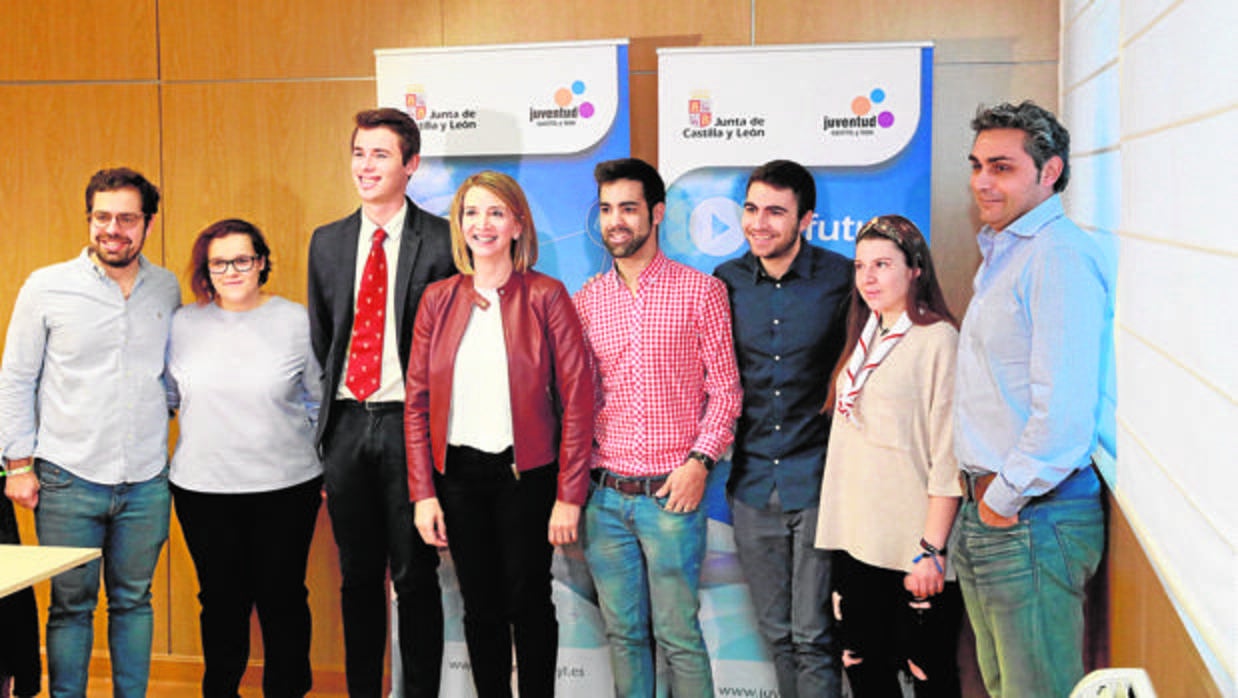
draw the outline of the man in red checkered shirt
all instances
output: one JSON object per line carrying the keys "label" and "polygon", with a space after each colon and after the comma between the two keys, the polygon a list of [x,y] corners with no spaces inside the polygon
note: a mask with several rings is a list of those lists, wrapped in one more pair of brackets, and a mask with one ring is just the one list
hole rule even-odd
{"label": "man in red checkered shirt", "polygon": [[725,288],[719,280],[667,259],[658,248],[657,228],[665,213],[665,186],[654,168],[641,160],[627,159],[599,163],[594,173],[599,187],[599,221],[604,243],[614,259],[614,268],[578,292],[574,298],[599,383],[592,469],[594,484],[586,510],[582,540],[606,625],[617,696],[654,696],[655,678],[649,628],[668,661],[670,691],[675,697],[694,698],[714,695],[710,664],[697,617],[699,580],[706,545],[706,518],[699,507],[710,467],[731,443],[742,398],[732,341],[730,313]]}

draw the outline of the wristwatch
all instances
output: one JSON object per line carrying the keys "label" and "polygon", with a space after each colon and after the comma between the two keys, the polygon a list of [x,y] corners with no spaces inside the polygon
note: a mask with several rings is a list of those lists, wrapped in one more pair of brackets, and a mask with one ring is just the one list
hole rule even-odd
{"label": "wristwatch", "polygon": [[716,464],[716,460],[708,455],[698,450],[692,450],[689,454],[689,459],[695,459],[703,464],[707,471],[712,471]]}

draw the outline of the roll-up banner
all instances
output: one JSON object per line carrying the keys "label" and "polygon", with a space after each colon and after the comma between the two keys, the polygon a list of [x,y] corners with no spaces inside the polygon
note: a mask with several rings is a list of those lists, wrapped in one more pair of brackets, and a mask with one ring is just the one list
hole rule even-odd
{"label": "roll-up banner", "polygon": [[[597,233],[595,163],[630,155],[628,52],[627,40],[375,51],[378,105],[404,109],[420,124],[422,161],[409,186],[409,195],[424,209],[446,217],[454,191],[470,175],[486,168],[512,175],[527,195],[537,231],[540,256],[535,268],[561,280],[573,292],[610,261]],[[553,561],[553,595],[560,627],[556,691],[563,696],[606,696],[613,692],[606,640],[592,582],[578,545],[557,549]],[[449,558],[440,569],[446,619],[446,641],[441,696],[474,697],[462,625],[463,608]]]}
{"label": "roll-up banner", "polygon": [[930,205],[932,43],[859,44],[659,49],[659,167],[669,187],[662,248],[673,257],[707,272],[746,250],[740,220],[747,176],[756,166],[779,157],[796,161],[815,174],[818,206],[808,235],[811,242],[853,257],[855,232],[872,216],[895,212],[909,218],[929,237]]}
{"label": "roll-up banner", "polygon": [[[772,159],[791,159],[813,172],[818,198],[807,240],[852,258],[857,229],[872,216],[896,212],[912,220],[929,238],[930,206],[932,43],[902,43],[658,49],[660,170],[668,185],[666,212],[661,234],[662,249],[671,257],[707,273],[747,251],[740,221],[748,176],[755,167]],[[730,464],[722,461],[711,475],[705,505],[710,518],[707,558],[702,577],[701,621],[713,664],[717,695],[778,696],[774,672],[757,629],[744,577],[736,558],[724,488]],[[819,367],[826,374],[833,366]]]}
{"label": "roll-up banner", "polygon": [[541,258],[535,268],[562,280],[572,292],[602,267],[605,252],[596,233],[596,187],[592,172],[596,162],[630,155],[628,46],[625,40],[386,50],[375,51],[378,105],[405,109],[418,122],[422,137],[422,163],[409,185],[409,195],[424,209],[446,217],[454,191],[467,176],[488,168],[509,174],[521,185],[530,203],[537,230]]}

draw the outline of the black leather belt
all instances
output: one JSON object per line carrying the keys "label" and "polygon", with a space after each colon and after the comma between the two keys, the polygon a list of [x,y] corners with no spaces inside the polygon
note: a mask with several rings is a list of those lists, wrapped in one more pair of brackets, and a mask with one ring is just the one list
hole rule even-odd
{"label": "black leather belt", "polygon": [[598,486],[613,489],[625,495],[642,495],[651,496],[663,487],[669,477],[665,475],[652,477],[631,477],[619,476],[602,469],[593,469],[590,474],[593,480]]}
{"label": "black leather belt", "polygon": [[336,400],[336,403],[350,409],[359,409],[373,413],[383,413],[403,411],[405,406],[403,402],[399,401],[360,401],[349,399]]}

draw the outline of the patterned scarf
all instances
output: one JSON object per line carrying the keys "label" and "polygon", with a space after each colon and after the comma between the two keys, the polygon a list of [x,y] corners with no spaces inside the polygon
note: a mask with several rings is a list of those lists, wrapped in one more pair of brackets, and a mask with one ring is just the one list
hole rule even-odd
{"label": "patterned scarf", "polygon": [[[838,392],[835,411],[854,424],[858,424],[853,413],[856,400],[863,386],[872,372],[886,357],[911,326],[912,322],[904,311],[891,328],[882,337],[876,338],[879,322],[877,312],[872,312],[853,351],[843,375],[843,384]],[[869,354],[875,338],[878,342]]]}

